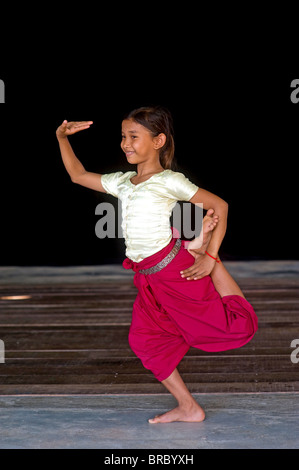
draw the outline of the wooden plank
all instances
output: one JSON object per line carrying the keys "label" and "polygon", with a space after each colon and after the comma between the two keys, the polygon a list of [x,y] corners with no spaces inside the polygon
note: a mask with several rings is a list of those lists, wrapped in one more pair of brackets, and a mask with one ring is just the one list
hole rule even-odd
{"label": "wooden plank", "polygon": [[[102,347],[115,349],[116,343],[119,348],[127,348],[129,326],[115,325],[103,325],[99,326],[95,325],[88,326],[82,325],[70,327],[66,326],[44,327],[45,326],[38,327],[24,326],[20,327],[1,327],[1,338],[5,343],[7,350],[18,350],[23,349],[32,350],[36,349],[40,350],[59,349],[102,349]],[[242,347],[244,348],[261,347],[268,347],[272,346],[281,347],[285,347],[289,346],[291,341],[299,336],[298,323],[292,324],[287,326],[282,322],[276,323],[267,323],[259,330],[249,344]]]}
{"label": "wooden plank", "polygon": [[[120,359],[131,357],[135,357],[135,355],[128,345],[126,348],[118,349],[108,348],[110,349],[53,349],[49,350],[45,349],[41,350],[27,350],[23,349],[19,350],[10,350],[5,353],[6,359],[17,359],[21,360],[32,359],[40,360],[48,358],[51,359],[60,358],[64,360],[73,359],[79,360],[83,357],[85,360],[94,359],[102,359],[116,357]],[[242,348],[215,353],[211,353],[211,357],[226,356],[238,356],[242,357],[251,355],[265,357],[271,356],[275,357],[280,356],[290,356],[292,349],[288,344],[287,347],[277,347],[273,346],[267,347],[251,347],[249,342],[249,344]],[[207,352],[194,348],[190,348],[185,357],[207,357]]]}
{"label": "wooden plank", "polygon": [[[94,373],[108,373],[112,370],[124,374],[135,374],[136,368],[140,369],[140,360],[136,357],[129,357],[125,358],[117,357],[107,357],[99,359],[87,359],[83,357],[79,359],[66,359],[56,358],[36,358],[8,359],[3,367],[0,368],[0,377],[11,375],[28,375],[32,374],[41,375],[49,375],[57,370],[61,370],[65,367],[65,374],[71,374],[76,373],[84,375]],[[179,367],[182,373],[207,374],[219,374],[223,372],[231,374],[244,373],[262,373],[283,372],[290,373],[290,377],[293,378],[298,374],[298,369],[297,364],[292,363],[289,355],[257,356],[249,356],[244,359],[243,356],[221,356],[223,355],[214,356],[210,355],[199,357],[186,356],[181,362]]]}
{"label": "wooden plank", "polygon": [[[160,394],[169,393],[162,384],[157,381],[156,383],[138,384],[68,384],[22,384],[20,385],[16,384],[0,385],[0,395],[77,395],[84,394],[88,395],[109,394]],[[278,382],[240,383],[229,383],[221,384],[215,383],[199,384],[185,382],[191,393],[249,393],[280,392],[299,392],[299,382]]]}
{"label": "wooden plank", "polygon": [[[0,324],[0,332],[5,331],[5,328],[29,328],[38,328],[42,327],[47,328],[57,327],[68,328],[79,326],[85,327],[92,326],[118,325],[123,326],[130,326],[132,317],[131,308],[129,312],[125,312],[107,310],[102,312],[94,313],[84,310],[77,312],[72,311],[71,314],[67,313],[59,313],[56,311],[52,313],[42,314],[23,311],[24,312],[11,312],[0,315],[1,319]],[[282,324],[288,326],[298,326],[299,320],[299,310],[287,311],[260,310],[256,309],[260,328],[264,326],[281,326]]]}
{"label": "wooden plank", "polygon": [[[156,379],[151,375],[150,377],[142,374],[140,370],[140,373],[115,376],[115,374],[93,374],[84,376],[84,382],[81,380],[82,376],[70,374],[69,375],[61,374],[43,375],[17,376],[10,376],[4,377],[0,387],[7,384],[14,385],[19,385],[40,384],[38,385],[53,384],[59,385],[72,384],[77,385],[83,382],[85,385],[94,384],[98,384],[98,393],[101,393],[101,385],[134,384],[137,392],[140,384],[152,384],[156,383]],[[288,380],[287,373],[280,373],[275,377],[267,373],[264,378],[253,374],[241,374],[236,377],[233,373],[229,381],[226,374],[222,374],[212,375],[208,377],[204,377],[200,374],[195,375],[191,374],[181,374],[185,383],[195,383],[199,385],[206,384],[215,384],[219,387],[215,387],[214,390],[222,391],[222,385],[228,383],[232,384],[237,383],[242,383],[244,390],[248,390],[247,384],[249,384],[249,389],[254,383],[257,389],[260,381],[263,383],[275,383],[292,384],[294,380]]]}

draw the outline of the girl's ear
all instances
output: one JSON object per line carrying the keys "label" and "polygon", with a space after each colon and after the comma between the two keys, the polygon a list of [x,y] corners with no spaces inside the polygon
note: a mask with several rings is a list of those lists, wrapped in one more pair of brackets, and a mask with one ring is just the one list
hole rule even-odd
{"label": "girl's ear", "polygon": [[153,138],[154,146],[154,147],[156,150],[160,149],[165,145],[166,141],[166,135],[164,133],[160,133],[159,135]]}

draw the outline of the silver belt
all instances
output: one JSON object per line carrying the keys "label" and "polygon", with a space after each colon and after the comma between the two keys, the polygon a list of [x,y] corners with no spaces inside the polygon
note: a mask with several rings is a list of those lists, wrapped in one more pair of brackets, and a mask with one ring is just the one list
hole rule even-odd
{"label": "silver belt", "polygon": [[168,265],[177,254],[178,253],[181,246],[181,240],[178,238],[169,254],[162,260],[154,266],[150,268],[138,271],[139,273],[148,275],[149,274],[153,274],[158,272]]}

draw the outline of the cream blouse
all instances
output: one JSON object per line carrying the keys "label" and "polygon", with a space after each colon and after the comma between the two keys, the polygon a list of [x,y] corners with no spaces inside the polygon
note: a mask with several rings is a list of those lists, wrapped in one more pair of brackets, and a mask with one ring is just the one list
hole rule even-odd
{"label": "cream blouse", "polygon": [[194,196],[199,187],[192,183],[181,173],[170,170],[166,170],[155,174],[145,181],[135,185],[131,182],[131,178],[138,174],[135,171],[110,173],[101,175],[101,183],[106,192],[120,199],[122,203],[122,228],[125,240],[126,248],[126,256],[135,262],[140,262],[145,258],[156,253],[167,245],[172,240],[172,233],[170,225],[170,217],[177,200],[188,201]]}

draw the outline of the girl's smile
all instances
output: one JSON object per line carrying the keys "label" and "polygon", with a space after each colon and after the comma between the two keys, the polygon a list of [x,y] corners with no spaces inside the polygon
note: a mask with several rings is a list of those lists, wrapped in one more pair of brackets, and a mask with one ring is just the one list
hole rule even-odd
{"label": "girl's smile", "polygon": [[125,154],[127,158],[131,156],[136,152],[132,151],[126,151]]}

